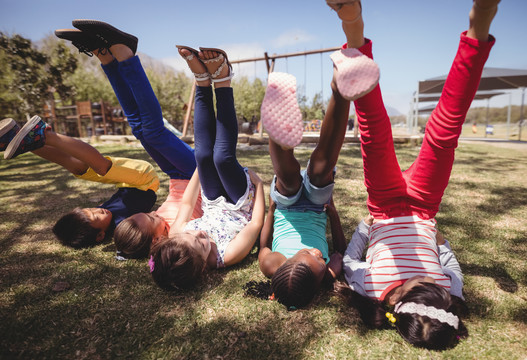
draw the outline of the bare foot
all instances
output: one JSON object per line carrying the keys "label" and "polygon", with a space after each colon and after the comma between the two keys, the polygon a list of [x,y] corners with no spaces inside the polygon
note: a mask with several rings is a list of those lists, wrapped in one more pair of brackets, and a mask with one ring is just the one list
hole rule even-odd
{"label": "bare foot", "polygon": [[469,15],[470,26],[467,32],[467,36],[482,41],[487,41],[488,39],[491,22],[496,14],[498,7],[498,3],[502,0],[475,0],[472,8]]}
{"label": "bare foot", "polygon": [[[210,76],[207,70],[207,68],[203,63],[197,56],[187,49],[182,48],[178,50],[181,56],[186,60],[189,67],[192,72],[195,76],[196,84],[201,87],[207,87],[211,85]],[[193,54],[192,58],[189,57]]]}
{"label": "bare foot", "polygon": [[134,55],[133,51],[127,46],[123,44],[115,44],[110,47],[110,51],[117,60],[117,61],[121,62],[129,59],[133,57]]}
{"label": "bare foot", "polygon": [[[201,51],[199,54],[200,58],[204,63],[209,74],[211,74],[212,79],[222,79],[228,77],[230,73],[230,69],[227,63],[227,59],[220,53],[215,51]],[[227,80],[213,83],[215,88],[226,87],[230,87],[231,83],[230,79]]]}
{"label": "bare foot", "polygon": [[348,48],[358,48],[362,46],[365,42],[363,33],[364,27],[364,23],[362,17],[362,9],[360,0],[350,4],[345,4],[341,7],[337,13],[339,17],[342,21],[342,27],[346,36],[347,40],[347,44]]}
{"label": "bare foot", "polygon": [[96,49],[92,51],[95,56],[97,56],[97,57],[103,65],[106,65],[114,61],[114,58],[110,52],[106,49]]}

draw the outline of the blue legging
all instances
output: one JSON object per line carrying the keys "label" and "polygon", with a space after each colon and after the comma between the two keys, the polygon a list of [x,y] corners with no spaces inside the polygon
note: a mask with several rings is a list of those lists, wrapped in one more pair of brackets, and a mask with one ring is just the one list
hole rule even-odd
{"label": "blue legging", "polygon": [[217,118],[214,111],[212,87],[203,87],[197,86],[195,100],[194,123],[195,155],[203,193],[208,199],[213,200],[223,196],[234,205],[247,190],[247,182],[244,169],[238,162],[236,156],[236,147],[238,135],[238,127],[236,114],[234,106],[233,92],[231,87],[219,88],[215,90],[216,96]]}
{"label": "blue legging", "polygon": [[101,65],[107,76],[132,130],[133,135],[140,141],[142,145],[152,158],[171,179],[190,179],[196,167],[196,163],[193,149],[164,127],[162,112],[160,106],[138,57],[136,56],[121,62],[114,61],[107,65]]}

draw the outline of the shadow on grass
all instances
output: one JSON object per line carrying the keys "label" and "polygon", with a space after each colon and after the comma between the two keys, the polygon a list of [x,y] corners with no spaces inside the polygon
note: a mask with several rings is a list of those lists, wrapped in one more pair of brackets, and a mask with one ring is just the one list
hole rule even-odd
{"label": "shadow on grass", "polygon": [[[204,295],[203,286],[186,293],[169,293],[156,288],[148,272],[146,261],[136,261],[116,262],[112,256],[101,257],[95,249],[77,251],[62,249],[59,253],[22,253],[2,261],[3,279],[1,287],[2,293],[11,293],[10,301],[1,305],[0,312],[2,320],[0,344],[4,355],[30,357],[72,357],[71,342],[80,353],[76,358],[90,357],[95,354],[117,355],[113,347],[130,346],[125,352],[137,354],[133,344],[137,342],[147,346],[158,339],[151,334],[158,332],[159,328],[153,328],[160,304],[159,299],[153,300],[152,296],[159,297],[165,305],[176,302],[183,304],[183,313],[191,313],[195,303]],[[53,287],[58,282],[67,283],[66,291],[54,291]],[[215,286],[222,283],[217,275],[214,282]],[[64,342],[70,343],[64,351]]]}
{"label": "shadow on grass", "polygon": [[518,290],[518,284],[511,276],[503,265],[499,264],[478,265],[476,264],[463,264],[463,270],[464,274],[468,275],[479,276],[484,276],[493,278],[500,289],[509,293],[516,293]]}
{"label": "shadow on grass", "polygon": [[[301,350],[314,340],[322,330],[314,324],[314,315],[307,311],[289,313],[276,304],[264,304],[274,309],[274,315],[263,320],[259,318],[259,304],[250,303],[250,308],[241,308],[242,314],[231,310],[226,314],[209,318],[201,300],[204,296],[216,296],[227,301],[232,295],[241,293],[241,285],[246,279],[242,276],[235,276],[222,285],[225,272],[216,272],[196,289],[183,293],[168,293],[156,288],[148,274],[146,262],[130,261],[118,263],[108,256],[103,257],[96,251],[91,249],[78,252],[64,250],[59,253],[24,253],[1,262],[6,275],[1,286],[3,292],[11,292],[10,301],[0,306],[2,321],[0,343],[3,357],[44,358],[61,358],[128,357],[143,354],[148,357],[177,358],[231,357],[236,358],[274,358],[301,359],[305,357]],[[254,260],[253,256],[232,269],[242,270],[251,265]],[[53,285],[60,281],[69,285],[66,291],[53,291]],[[284,335],[284,327],[294,330],[294,334]]]}

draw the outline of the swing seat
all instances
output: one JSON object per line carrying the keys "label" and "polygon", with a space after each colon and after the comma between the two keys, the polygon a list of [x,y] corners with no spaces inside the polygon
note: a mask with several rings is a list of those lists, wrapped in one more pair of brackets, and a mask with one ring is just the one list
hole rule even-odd
{"label": "swing seat", "polygon": [[378,83],[380,75],[379,69],[377,65],[373,60],[366,56],[355,48],[337,50],[329,56],[331,58],[337,71],[335,76],[336,84],[340,94],[347,100],[352,101],[357,99],[369,93]]}
{"label": "swing seat", "polygon": [[297,101],[296,90],[296,78],[292,75],[286,73],[274,72],[269,74],[267,87],[261,108],[261,120],[270,138],[284,149],[290,149],[295,147],[301,142],[303,133],[303,124],[301,112]]}

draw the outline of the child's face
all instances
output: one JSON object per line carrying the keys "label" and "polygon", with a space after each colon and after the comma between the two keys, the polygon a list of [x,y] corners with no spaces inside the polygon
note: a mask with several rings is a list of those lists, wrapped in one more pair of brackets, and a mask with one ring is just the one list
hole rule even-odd
{"label": "child's face", "polygon": [[81,210],[87,216],[90,221],[90,225],[94,228],[99,230],[106,231],[110,225],[112,218],[112,214],[109,210],[102,208],[85,208]]}
{"label": "child's face", "polygon": [[181,237],[182,241],[186,243],[193,249],[206,261],[208,257],[211,250],[211,240],[206,231],[198,230],[188,230],[183,232]]}
{"label": "child's face", "polygon": [[138,227],[150,231],[153,235],[153,243],[162,237],[167,237],[170,229],[170,227],[167,222],[154,211],[149,213],[139,213],[132,216]]}
{"label": "child's face", "polygon": [[288,260],[291,261],[302,262],[308,266],[314,274],[318,285],[322,282],[326,271],[326,263],[322,255],[321,251],[315,248],[305,249],[300,250],[292,257]]}

